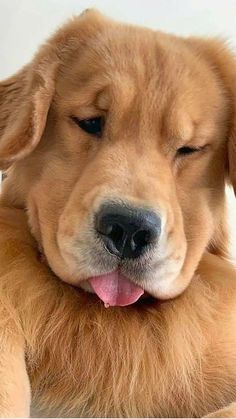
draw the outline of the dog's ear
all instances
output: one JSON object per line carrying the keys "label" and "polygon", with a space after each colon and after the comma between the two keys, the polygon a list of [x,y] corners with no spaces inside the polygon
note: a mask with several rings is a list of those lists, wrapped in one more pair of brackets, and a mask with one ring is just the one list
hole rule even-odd
{"label": "dog's ear", "polygon": [[36,64],[31,64],[22,69],[20,72],[0,84],[0,169],[7,169],[13,162],[26,156],[36,147],[42,135],[45,125],[50,104],[54,90],[54,76],[56,65],[55,63],[46,62],[36,68]]}
{"label": "dog's ear", "polygon": [[102,24],[105,19],[100,13],[95,10],[91,9],[72,19],[67,23],[52,36],[45,45],[41,47],[38,53],[30,64],[26,66],[14,76],[0,83],[0,169],[6,169],[14,162],[27,156],[35,149],[41,138],[46,124],[47,116],[54,93],[56,76],[61,64],[70,56],[77,52],[78,49],[85,45],[88,38],[94,35],[96,31],[103,26]]}
{"label": "dog's ear", "polygon": [[219,81],[221,85],[226,98],[226,102],[228,107],[228,121],[227,150],[226,173],[228,178],[234,189],[235,194],[236,196],[236,57],[223,40],[213,39],[204,39],[190,38],[186,41],[191,44],[199,56],[204,58],[208,62]]}

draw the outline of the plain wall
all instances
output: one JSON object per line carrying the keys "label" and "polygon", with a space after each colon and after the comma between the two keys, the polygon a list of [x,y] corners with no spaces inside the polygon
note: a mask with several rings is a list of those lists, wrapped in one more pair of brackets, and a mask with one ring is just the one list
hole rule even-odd
{"label": "plain wall", "polygon": [[[7,77],[16,71],[23,65],[29,61],[37,48],[61,23],[74,14],[78,14],[83,10],[89,7],[95,7],[111,17],[132,23],[144,25],[154,28],[182,35],[220,36],[229,40],[233,47],[236,47],[236,0],[120,0],[116,1],[106,0],[0,0],[0,79]],[[232,191],[228,190],[229,223],[231,228],[232,253],[236,259],[236,225],[235,221],[236,203]]]}

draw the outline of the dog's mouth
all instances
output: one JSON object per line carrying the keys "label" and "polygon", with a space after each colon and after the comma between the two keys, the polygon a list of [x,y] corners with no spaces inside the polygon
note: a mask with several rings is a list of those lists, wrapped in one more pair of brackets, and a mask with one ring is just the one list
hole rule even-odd
{"label": "dog's mouth", "polygon": [[[104,304],[105,308],[117,306],[118,307],[122,307],[127,306],[133,304],[138,301],[140,297],[144,296],[148,294],[142,287],[136,284],[121,272],[119,268],[109,273],[106,273],[88,278],[80,282],[79,286],[83,289],[88,292],[94,292],[98,297]],[[38,256],[40,262],[48,265],[47,259],[45,255],[42,251],[39,251]]]}
{"label": "dog's mouth", "polygon": [[127,306],[132,304],[139,300],[139,299],[144,293],[144,289],[137,285],[122,274],[118,269],[112,272],[87,279],[96,294],[103,302],[106,308],[110,306]]}

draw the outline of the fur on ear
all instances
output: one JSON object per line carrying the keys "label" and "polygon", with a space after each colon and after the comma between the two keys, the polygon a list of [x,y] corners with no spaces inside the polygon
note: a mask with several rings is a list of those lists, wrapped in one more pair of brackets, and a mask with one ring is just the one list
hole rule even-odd
{"label": "fur on ear", "polygon": [[106,20],[100,13],[92,9],[84,12],[79,16],[72,19],[56,32],[40,50],[31,63],[25,67],[15,75],[4,81],[0,82],[0,169],[5,170],[14,162],[27,156],[35,149],[41,138],[44,130],[51,101],[53,97],[57,70],[62,62],[76,50],[86,43],[86,40],[102,27],[102,22]]}
{"label": "fur on ear", "polygon": [[36,68],[32,65],[27,66],[17,74],[4,82],[0,83],[0,168],[4,170],[9,167],[12,163],[28,155],[37,145],[40,140],[46,123],[47,115],[54,91],[54,75],[56,67],[56,63],[49,63],[46,65],[41,65]]}
{"label": "fur on ear", "polygon": [[236,57],[224,41],[216,39],[204,39],[190,38],[186,41],[192,45],[199,56],[204,58],[208,62],[219,79],[220,84],[221,83],[226,95],[229,108],[228,131],[228,135],[227,139],[228,143],[228,158],[226,165],[227,175],[234,189],[235,194],[236,196]]}

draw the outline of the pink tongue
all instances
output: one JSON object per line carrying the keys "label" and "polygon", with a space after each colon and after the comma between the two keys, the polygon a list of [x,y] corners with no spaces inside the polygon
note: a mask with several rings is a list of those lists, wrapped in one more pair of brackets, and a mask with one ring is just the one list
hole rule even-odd
{"label": "pink tongue", "polygon": [[95,292],[98,296],[104,303],[106,307],[111,306],[126,306],[131,304],[137,301],[144,292],[142,288],[136,285],[127,278],[117,271],[107,274],[95,277],[93,277],[89,280],[92,287]]}

